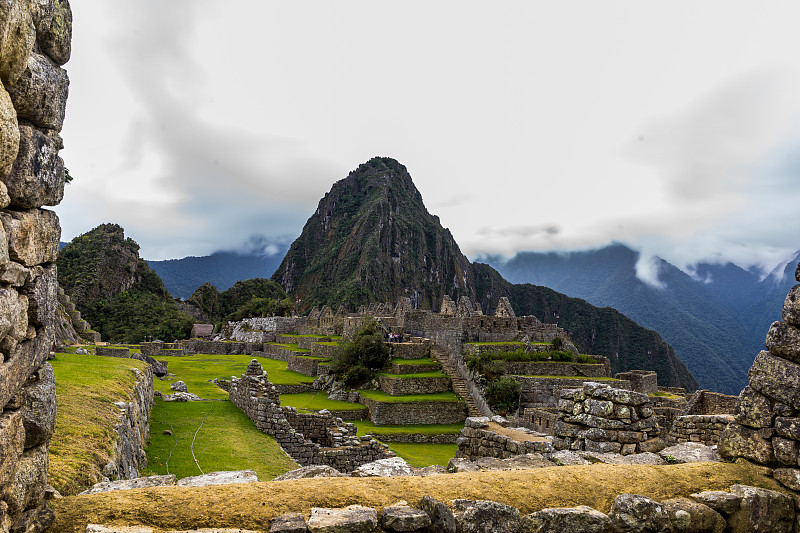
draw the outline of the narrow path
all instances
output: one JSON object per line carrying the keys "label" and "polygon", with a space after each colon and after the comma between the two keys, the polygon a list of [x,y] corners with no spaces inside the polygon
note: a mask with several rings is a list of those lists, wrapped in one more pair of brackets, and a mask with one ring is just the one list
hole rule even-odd
{"label": "narrow path", "polygon": [[431,345],[431,358],[441,363],[443,371],[449,376],[452,382],[453,392],[464,400],[466,404],[469,417],[479,417],[483,415],[476,403],[470,394],[465,381],[459,372],[454,361],[452,361],[450,355],[443,349],[435,345]]}

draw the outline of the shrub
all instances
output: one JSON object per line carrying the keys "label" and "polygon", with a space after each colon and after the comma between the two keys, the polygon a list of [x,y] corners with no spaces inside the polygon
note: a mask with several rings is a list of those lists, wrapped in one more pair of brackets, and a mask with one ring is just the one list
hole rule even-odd
{"label": "shrub", "polygon": [[551,342],[551,347],[553,351],[559,351],[562,347],[564,343],[563,339],[560,337],[554,337]]}
{"label": "shrub", "polygon": [[344,344],[332,361],[331,369],[336,377],[341,380],[348,386],[353,386],[368,381],[373,378],[376,372],[384,368],[390,359],[389,349],[383,341],[383,337],[377,330],[377,324],[371,320],[356,336],[353,342]]}
{"label": "shrub", "polygon": [[506,413],[516,411],[519,405],[519,400],[521,389],[520,383],[509,377],[501,377],[503,378],[490,382],[485,391],[485,397],[487,401],[492,408]]}

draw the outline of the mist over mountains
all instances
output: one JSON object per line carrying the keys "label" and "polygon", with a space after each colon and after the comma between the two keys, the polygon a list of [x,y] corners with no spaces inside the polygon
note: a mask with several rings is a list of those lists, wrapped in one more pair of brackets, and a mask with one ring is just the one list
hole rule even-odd
{"label": "mist over mountains", "polygon": [[481,258],[512,283],[529,283],[546,286],[568,295],[584,299],[593,305],[614,307],[640,324],[658,331],[698,380],[701,387],[736,395],[747,384],[746,374],[756,354],[763,348],[766,333],[772,321],[780,319],[780,309],[786,293],[795,282],[793,275],[800,253],[782,269],[763,279],[760,272],[741,268],[733,264],[698,264],[692,277],[666,261],[657,258],[656,268],[661,287],[646,283],[637,277],[636,270],[639,253],[621,244],[613,244],[597,250],[565,253],[522,252],[507,260],[494,256]]}

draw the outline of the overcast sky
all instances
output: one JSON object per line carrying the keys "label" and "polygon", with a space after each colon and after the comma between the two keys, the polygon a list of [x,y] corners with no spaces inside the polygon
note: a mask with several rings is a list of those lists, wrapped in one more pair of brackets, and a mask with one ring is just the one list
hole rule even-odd
{"label": "overcast sky", "polygon": [[437,214],[468,256],[529,250],[574,250],[620,241],[684,267],[702,259],[772,267],[800,248],[800,4],[792,2],[503,1],[350,1],[140,0],[136,2],[74,1],[73,59],[66,65],[71,81],[62,155],[74,179],[58,211],[65,241],[103,222],[119,222],[148,259],[177,258],[239,247],[255,234],[291,242],[333,183],[374,155],[391,156],[407,166],[430,212]]}

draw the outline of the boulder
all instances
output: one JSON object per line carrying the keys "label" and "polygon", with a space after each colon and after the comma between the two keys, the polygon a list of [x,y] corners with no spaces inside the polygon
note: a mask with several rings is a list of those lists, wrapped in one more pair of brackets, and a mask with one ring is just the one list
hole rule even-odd
{"label": "boulder", "polygon": [[384,508],[381,518],[381,525],[385,531],[400,532],[409,532],[418,531],[431,525],[431,519],[425,511],[412,508],[406,505],[397,505]]}
{"label": "boulder", "polygon": [[448,463],[447,470],[454,473],[459,472],[477,472],[482,470],[476,463],[465,458],[451,458]]}
{"label": "boulder", "polygon": [[41,31],[37,32],[38,43],[41,50],[43,52],[58,65],[63,65],[69,61],[71,54],[72,20],[72,13],[68,0],[53,0],[53,8],[52,19],[46,31]]}
{"label": "boulder", "polygon": [[766,351],[761,351],[756,357],[748,373],[749,384],[753,389],[776,401],[783,403],[795,409],[800,409],[800,365],[777,356],[773,355]]}
{"label": "boulder", "polygon": [[[41,366],[48,357],[51,339],[51,332],[43,328],[36,332],[34,339],[18,342],[8,335],[0,341],[0,356],[5,356],[6,362],[0,365],[0,405],[6,406],[14,393],[18,391],[33,371]],[[4,289],[0,289],[1,294]],[[21,316],[25,316],[24,311]]]}
{"label": "boulder", "polygon": [[46,266],[38,265],[28,270],[28,280],[19,292],[28,298],[28,323],[38,328],[53,323],[58,303],[57,300],[58,288],[56,264],[51,264]]}
{"label": "boulder", "polygon": [[478,429],[488,427],[490,420],[488,417],[468,417],[465,421],[465,427],[474,428]]}
{"label": "boulder", "polygon": [[32,17],[30,13],[28,3],[16,0],[0,0],[0,81],[7,87],[16,83],[27,67],[27,60],[32,51],[36,38],[36,32]]}
{"label": "boulder", "polygon": [[52,211],[41,209],[22,210],[6,210],[0,213],[0,217],[8,242],[8,254],[11,259],[18,262],[27,267],[55,262],[58,252],[58,248],[61,231],[57,215]]}
{"label": "boulder", "polygon": [[786,466],[798,466],[798,454],[800,451],[800,443],[794,440],[776,436],[771,439],[771,440],[777,462]]}
{"label": "boulder", "polygon": [[732,458],[741,457],[760,464],[769,465],[775,463],[775,456],[771,441],[760,436],[757,430],[734,424],[729,424],[721,435],[718,447],[718,451],[723,458]]}
{"label": "boulder", "polygon": [[606,515],[588,506],[582,506],[575,508],[551,508],[529,514],[522,518],[520,531],[527,533],[547,533],[551,532],[570,533],[612,533],[612,526],[611,519]]}
{"label": "boulder", "polygon": [[796,363],[800,363],[800,328],[783,321],[775,321],[770,327],[768,331],[765,343],[768,350],[772,354]]}
{"label": "boulder", "polygon": [[299,513],[286,513],[275,518],[271,522],[267,533],[306,533],[307,529],[307,525],[304,516]]}
{"label": "boulder", "polygon": [[796,492],[800,492],[800,471],[796,468],[776,468],[773,474],[775,480],[776,480],[786,487]]}
{"label": "boulder", "polygon": [[363,464],[356,468],[352,473],[352,477],[383,477],[406,476],[412,476],[417,474],[406,461],[399,457],[390,457],[392,458],[381,459],[371,462]]}
{"label": "boulder", "polygon": [[775,413],[773,409],[773,403],[769,398],[754,390],[750,386],[746,386],[740,394],[734,413],[735,420],[739,423],[757,429],[772,426]]}
{"label": "boulder", "polygon": [[[10,97],[4,87],[0,83],[0,180],[5,180],[6,176],[10,173],[17,156],[19,147],[20,135],[16,112],[11,101]],[[10,202],[5,202],[3,197],[0,204],[4,208],[8,206]],[[0,0],[0,5],[2,5],[2,0]]]}
{"label": "boulder", "polygon": [[442,502],[428,496],[423,496],[421,503],[421,507],[429,516],[431,520],[431,524],[428,528],[428,533],[456,533],[456,525],[454,516],[450,508]]}
{"label": "boulder", "polygon": [[447,468],[441,465],[432,465],[425,467],[421,468],[417,471],[417,475],[424,477],[435,475],[440,475],[448,473]]}
{"label": "boulder", "polygon": [[663,505],[645,496],[632,494],[621,494],[614,499],[609,516],[613,525],[613,532],[618,533],[650,532],[654,533],[671,531],[671,523],[666,510]]}
{"label": "boulder", "polygon": [[16,471],[11,482],[0,490],[3,499],[8,505],[8,513],[12,516],[19,515],[28,509],[37,507],[44,501],[44,493],[47,482],[47,472],[49,461],[47,443],[26,450],[22,453],[16,466]]}
{"label": "boulder", "polygon": [[634,406],[640,406],[650,402],[650,398],[647,394],[631,391],[624,389],[618,389],[606,386],[599,388],[592,393],[592,397],[599,399],[607,400],[615,403],[619,403]]}
{"label": "boulder", "polygon": [[685,498],[676,498],[663,501],[662,504],[672,524],[674,531],[682,533],[723,533],[726,526],[726,521],[719,513],[702,503]]}
{"label": "boulder", "polygon": [[31,377],[22,390],[23,406],[21,410],[25,432],[25,449],[47,443],[55,430],[56,420],[56,393],[54,372],[50,363],[44,363]]}
{"label": "boulder", "polygon": [[654,453],[648,452],[624,456],[617,453],[599,453],[587,451],[577,453],[591,463],[618,464],[656,465],[662,465],[667,463],[663,459]]}
{"label": "boulder", "polygon": [[202,398],[192,393],[184,392],[177,392],[173,394],[162,395],[163,401],[168,402],[177,402],[198,401],[202,401]]}
{"label": "boulder", "polygon": [[10,172],[4,180],[11,204],[25,208],[36,208],[46,205],[51,206],[59,204],[63,198],[65,182],[64,162],[58,154],[62,146],[62,141],[59,135],[52,130],[41,130],[26,122],[19,122],[19,134],[18,153]]}
{"label": "boulder", "polygon": [[69,81],[66,71],[58,66],[48,57],[34,51],[28,56],[26,68],[14,85],[8,86],[8,91],[17,113],[18,119],[24,119],[41,128],[51,129],[59,132],[62,128],[65,112]]}
{"label": "boulder", "polygon": [[688,442],[668,447],[660,451],[658,455],[669,463],[679,464],[697,462],[721,462],[722,460],[716,446],[707,446],[700,443]]}
{"label": "boulder", "polygon": [[178,380],[170,385],[170,389],[179,392],[188,392],[187,386],[186,385],[184,381],[180,380]]}
{"label": "boulder", "polygon": [[327,465],[309,465],[288,472],[271,480],[274,481],[279,481],[299,479],[319,477],[348,477],[347,474],[344,474],[334,468]]}
{"label": "boulder", "polygon": [[456,499],[451,502],[457,530],[460,533],[517,533],[520,527],[521,517],[518,509],[504,504],[488,500],[477,500]]}
{"label": "boulder", "polygon": [[800,441],[800,418],[792,417],[776,417],[774,423],[774,430],[777,435],[796,441]]}
{"label": "boulder", "polygon": [[691,494],[689,498],[705,505],[724,516],[730,516],[737,510],[742,499],[742,496],[730,492],[720,491],[703,491],[705,492]]}
{"label": "boulder", "polygon": [[310,517],[308,521],[308,528],[311,533],[370,533],[378,527],[377,510],[359,505],[352,505],[347,507],[338,509],[318,508],[312,508]]}
{"label": "boulder", "polygon": [[784,302],[782,310],[782,317],[785,322],[796,326],[800,326],[800,285],[796,285],[791,288]]}
{"label": "boulder", "polygon": [[134,478],[136,479],[112,481],[98,483],[94,485],[89,489],[80,493],[80,495],[93,494],[118,490],[127,490],[139,488],[167,486],[173,486],[177,484],[176,475],[164,475]]}
{"label": "boulder", "polygon": [[136,359],[146,362],[151,365],[153,372],[156,376],[161,377],[168,375],[168,361],[160,361],[156,360],[150,356],[138,353],[132,353],[129,357]]}
{"label": "boulder", "polygon": [[55,522],[55,512],[45,503],[41,503],[38,507],[26,511],[18,518],[11,528],[10,533],[44,532]]}
{"label": "boulder", "polygon": [[754,531],[768,531],[772,533],[791,533],[795,514],[793,502],[789,496],[775,491],[737,484],[731,487],[731,492],[742,497],[739,507],[728,519],[728,532],[733,533],[750,533]]}
{"label": "boulder", "polygon": [[549,457],[551,462],[559,466],[566,466],[590,464],[590,461],[582,457],[580,453],[568,450],[559,450],[552,453]]}
{"label": "boulder", "polygon": [[256,473],[252,470],[240,470],[238,471],[224,471],[212,472],[198,476],[193,476],[180,479],[176,484],[180,487],[198,487],[227,484],[236,484],[253,483],[259,481]]}

